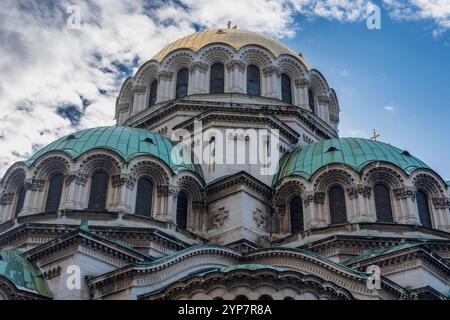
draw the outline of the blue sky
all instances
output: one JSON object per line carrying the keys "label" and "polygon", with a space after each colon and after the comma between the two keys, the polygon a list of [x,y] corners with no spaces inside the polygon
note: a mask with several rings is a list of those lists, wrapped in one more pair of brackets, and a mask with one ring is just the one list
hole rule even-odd
{"label": "blue sky", "polygon": [[[41,147],[62,136],[86,128],[114,124],[115,99],[125,78],[170,42],[201,29],[224,28],[229,19],[240,28],[264,33],[277,38],[302,54],[311,65],[322,72],[337,92],[342,109],[340,131],[341,136],[370,137],[374,128],[381,134],[381,140],[405,149],[426,162],[446,179],[450,179],[450,152],[448,146],[450,111],[449,105],[450,43],[450,0],[210,0],[120,0],[111,5],[111,0],[1,0],[0,5],[0,178],[11,164],[25,159]],[[370,30],[366,28],[367,7],[373,2],[382,8],[382,30]],[[80,9],[81,27],[75,30],[68,28],[69,7],[74,5]]]}
{"label": "blue sky", "polygon": [[358,23],[338,23],[321,19],[309,20],[297,15],[296,19],[301,30],[296,37],[285,42],[291,47],[304,54],[308,62],[321,71],[335,89],[340,100],[341,114],[340,135],[370,138],[374,128],[381,136],[380,140],[407,150],[427,163],[445,178],[450,179],[450,42],[446,33],[439,38],[432,37],[432,24],[428,21],[402,22],[395,21],[384,11],[382,15],[382,30],[368,30],[365,21]]}

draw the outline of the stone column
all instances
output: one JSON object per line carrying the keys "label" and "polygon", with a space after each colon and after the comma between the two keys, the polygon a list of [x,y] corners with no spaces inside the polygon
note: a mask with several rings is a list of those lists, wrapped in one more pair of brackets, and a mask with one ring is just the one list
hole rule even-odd
{"label": "stone column", "polygon": [[163,71],[158,74],[159,83],[158,88],[158,92],[157,99],[156,103],[158,103],[174,99],[175,95],[174,80],[174,76],[173,72]]}
{"label": "stone column", "polygon": [[319,117],[328,123],[330,122],[329,115],[329,107],[330,101],[329,97],[325,96],[319,96],[317,97],[318,103],[318,113]]}
{"label": "stone column", "polygon": [[[353,206],[348,206],[346,207],[349,209],[353,207],[353,215],[349,218],[349,222],[353,223],[376,222],[377,218],[374,214],[370,212],[370,208],[369,201],[371,197],[371,193],[372,191],[371,187],[361,184],[359,184],[346,189],[349,200],[353,202]],[[347,214],[352,213],[352,211],[347,209]]]}
{"label": "stone column", "polygon": [[110,207],[110,211],[124,213],[132,213],[132,205],[129,201],[129,194],[131,190],[131,186],[128,182],[128,175],[116,175],[112,177],[112,202]]}
{"label": "stone column", "polygon": [[147,103],[146,87],[144,86],[137,86],[133,88],[134,99],[133,100],[132,115],[136,114],[146,109]]}
{"label": "stone column", "polygon": [[43,202],[45,198],[43,192],[45,184],[45,180],[37,179],[27,179],[25,183],[26,194],[23,209],[19,215],[22,216],[30,215],[42,212],[43,210]]}
{"label": "stone column", "polygon": [[195,94],[204,94],[209,92],[209,85],[207,79],[207,75],[209,67],[207,64],[200,62],[195,62],[191,65],[190,72],[190,76],[188,90],[188,95]]}
{"label": "stone column", "polygon": [[5,192],[0,194],[0,223],[10,220],[12,218],[13,202],[15,193],[7,193]]}
{"label": "stone column", "polygon": [[405,224],[409,224],[420,225],[420,221],[416,202],[415,193],[415,189],[411,187],[402,187],[393,190],[395,199],[399,202],[399,206],[401,210],[399,217],[399,223]]}
{"label": "stone column", "polygon": [[449,232],[450,228],[450,215],[449,211],[450,205],[450,198],[446,197],[433,197],[432,200],[433,205],[433,209],[431,213],[434,217],[435,226],[437,229]]}
{"label": "stone column", "polygon": [[316,192],[308,192],[305,197],[304,202],[304,214],[305,222],[304,220],[305,230],[326,227],[328,223],[323,209],[325,201],[325,193],[321,192]]}
{"label": "stone column", "polygon": [[225,89],[225,92],[240,93],[246,93],[247,88],[246,90],[245,75],[246,67],[244,63],[238,60],[233,60],[226,65],[226,69],[229,74],[228,80],[229,78],[228,84]]}
{"label": "stone column", "polygon": [[309,81],[306,79],[297,79],[295,80],[294,81],[294,104],[306,110],[310,110],[309,105],[308,91]]}
{"label": "stone column", "polygon": [[88,180],[88,176],[77,172],[73,172],[66,175],[65,180],[65,191],[63,194],[60,206],[60,210],[83,210],[88,201],[86,197],[85,187]]}
{"label": "stone column", "polygon": [[157,211],[155,214],[155,219],[172,223],[176,223],[176,214],[177,194],[176,190],[173,186],[167,185],[158,185],[157,188],[157,197],[158,205]]}
{"label": "stone column", "polygon": [[116,114],[116,118],[118,125],[122,125],[127,119],[129,116],[130,110],[129,112],[130,105],[127,103],[123,103],[118,105]]}
{"label": "stone column", "polygon": [[262,96],[278,99],[281,99],[281,92],[280,73],[279,69],[273,66],[269,66],[263,70],[263,77],[265,85],[262,89]]}

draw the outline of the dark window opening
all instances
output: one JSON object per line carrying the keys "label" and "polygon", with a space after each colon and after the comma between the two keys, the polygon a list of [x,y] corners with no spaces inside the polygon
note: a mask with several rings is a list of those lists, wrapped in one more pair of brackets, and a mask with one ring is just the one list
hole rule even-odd
{"label": "dark window opening", "polygon": [[310,88],[308,91],[309,106],[311,110],[314,114],[316,113],[315,100],[315,98],[313,90]]}
{"label": "dark window opening", "polygon": [[91,185],[89,201],[88,208],[89,210],[102,211],[106,211],[106,205],[109,177],[107,173],[101,172],[97,172],[92,176],[91,181]]}
{"label": "dark window opening", "polygon": [[177,74],[176,91],[176,98],[182,98],[187,96],[188,90],[189,74],[189,70],[186,68],[182,68],[184,69],[179,70]]}
{"label": "dark window opening", "polygon": [[377,222],[393,222],[393,218],[391,202],[390,193],[389,189],[385,185],[381,184],[374,185],[374,192],[375,206],[377,218]]}
{"label": "dark window opening", "polygon": [[243,295],[240,295],[236,296],[234,300],[238,300],[237,301],[241,300],[241,301],[245,300],[249,300],[249,298],[247,296]]}
{"label": "dark window opening", "polygon": [[211,66],[210,75],[210,93],[213,94],[219,94],[224,93],[225,83],[224,81],[225,73],[224,65],[221,63],[216,63]]}
{"label": "dark window opening", "polygon": [[185,191],[180,191],[178,195],[177,202],[177,217],[176,215],[177,224],[180,228],[185,229],[186,229],[187,225],[188,203],[188,197]]}
{"label": "dark window opening", "polygon": [[153,80],[150,86],[149,103],[149,107],[150,107],[156,104],[157,94],[158,85],[158,81],[157,80]]}
{"label": "dark window opening", "polygon": [[16,202],[15,215],[16,217],[21,212],[24,206],[24,203],[26,194],[26,190],[24,185],[22,185],[19,190],[18,193]]}
{"label": "dark window opening", "polygon": [[432,226],[430,211],[427,195],[422,191],[418,191],[416,194],[417,203],[419,214],[419,218],[422,225],[422,226],[431,228]]}
{"label": "dark window opening", "polygon": [[298,233],[304,230],[303,208],[302,199],[300,196],[295,196],[290,202],[290,214],[291,228],[291,232],[294,234]]}
{"label": "dark window opening", "polygon": [[247,69],[247,94],[253,96],[260,96],[261,94],[261,78],[260,71],[258,67],[254,65],[249,65]]}
{"label": "dark window opening", "polygon": [[257,299],[260,300],[267,300],[265,301],[269,300],[273,300],[273,298],[269,295],[262,295]]}
{"label": "dark window opening", "polygon": [[153,190],[153,184],[150,180],[145,178],[141,178],[138,182],[137,187],[137,193],[136,200],[135,213],[140,216],[151,217],[152,196]]}
{"label": "dark window opening", "polygon": [[345,194],[343,188],[337,186],[332,188],[329,192],[329,200],[331,224],[342,224],[347,222],[346,206],[345,199]]}
{"label": "dark window opening", "polygon": [[57,212],[59,208],[62,193],[64,180],[64,176],[61,174],[56,174],[50,179],[48,191],[46,204],[45,208],[45,212]]}
{"label": "dark window opening", "polygon": [[282,101],[287,103],[292,104],[292,91],[291,78],[287,75],[286,74],[282,74],[281,77],[281,83],[282,97]]}

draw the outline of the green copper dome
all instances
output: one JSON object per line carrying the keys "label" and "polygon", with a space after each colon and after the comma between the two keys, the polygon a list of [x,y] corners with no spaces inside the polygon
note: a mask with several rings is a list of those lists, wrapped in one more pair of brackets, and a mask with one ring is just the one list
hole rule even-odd
{"label": "green copper dome", "polygon": [[302,149],[295,150],[285,155],[280,161],[279,169],[273,180],[273,184],[288,176],[299,176],[309,180],[313,174],[326,165],[335,164],[344,164],[360,172],[369,164],[378,161],[390,163],[400,168],[408,174],[420,168],[430,169],[425,163],[410,154],[406,151],[399,149],[388,144],[376,141],[358,138],[344,138],[340,139],[332,139],[312,144]]}
{"label": "green copper dome", "polygon": [[174,158],[170,155],[176,144],[170,140],[159,135],[144,129],[119,126],[112,126],[110,127],[101,127],[84,130],[59,139],[43,148],[26,161],[26,165],[30,166],[39,158],[45,154],[52,152],[60,151],[69,155],[72,159],[76,159],[88,151],[96,149],[105,149],[113,151],[120,155],[124,161],[128,162],[135,157],[143,155],[149,155],[160,159],[164,162],[176,173],[183,170],[191,170],[202,176],[201,167],[192,163],[189,152],[183,152],[181,156],[179,152],[174,152]]}
{"label": "green copper dome", "polygon": [[38,269],[21,254],[17,251],[11,251],[0,251],[0,277],[5,277],[13,282],[18,289],[28,291],[39,294],[46,297],[53,297],[47,287],[44,279]]}

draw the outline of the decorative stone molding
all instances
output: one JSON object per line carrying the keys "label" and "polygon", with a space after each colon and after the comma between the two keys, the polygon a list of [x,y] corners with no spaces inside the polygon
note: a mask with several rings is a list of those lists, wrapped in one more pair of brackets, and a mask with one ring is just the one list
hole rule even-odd
{"label": "decorative stone molding", "polygon": [[393,188],[394,196],[397,200],[406,199],[410,199],[413,201],[415,201],[416,197],[416,192],[414,188],[408,187],[403,187],[394,189]]}
{"label": "decorative stone molding", "polygon": [[212,225],[217,229],[221,228],[229,218],[229,210],[228,210],[224,207],[220,208],[212,215]]}
{"label": "decorative stone molding", "polygon": [[127,176],[121,175],[116,175],[112,176],[112,186],[115,188],[120,187],[126,184],[129,185],[129,180]]}
{"label": "decorative stone molding", "polygon": [[0,206],[4,206],[12,204],[12,202],[14,197],[14,193],[4,193],[0,194]]}
{"label": "decorative stone molding", "polygon": [[294,80],[294,84],[296,88],[305,88],[309,86],[310,84],[309,80],[308,80],[304,78],[300,79],[296,79]]}
{"label": "decorative stone molding", "polygon": [[332,113],[330,113],[330,122],[334,123],[336,123],[334,124],[339,123],[340,119],[338,114]]}
{"label": "decorative stone molding", "polygon": [[25,189],[28,191],[42,191],[45,185],[45,180],[41,179],[30,179],[25,182]]}
{"label": "decorative stone molding", "polygon": [[161,80],[169,81],[173,79],[174,75],[174,73],[169,71],[163,71],[159,73],[158,74],[158,78]]}
{"label": "decorative stone molding", "polygon": [[256,225],[259,229],[264,229],[266,225],[266,215],[261,209],[257,208],[254,212],[253,210],[253,220],[255,221]]}
{"label": "decorative stone molding", "polygon": [[123,112],[127,112],[129,109],[129,103],[121,103],[123,104],[119,104],[118,107],[117,111],[120,113]]}
{"label": "decorative stone molding", "polygon": [[169,185],[158,185],[157,188],[158,196],[160,197],[171,196],[177,193],[174,189],[170,189]]}
{"label": "decorative stone molding", "polygon": [[200,62],[195,62],[191,64],[190,69],[190,73],[192,74],[198,71],[205,74],[208,71],[209,67],[206,63]]}
{"label": "decorative stone molding", "polygon": [[318,96],[317,99],[319,103],[323,103],[325,104],[330,102],[330,98],[326,96]]}
{"label": "decorative stone molding", "polygon": [[74,173],[72,174],[66,175],[65,180],[65,185],[68,186],[73,183],[83,186],[86,185],[87,181],[88,181],[88,177],[86,174],[78,173]]}
{"label": "decorative stone molding", "polygon": [[265,77],[269,77],[275,75],[278,77],[280,77],[280,73],[281,75],[279,68],[278,68],[274,66],[270,66],[263,69],[262,72]]}
{"label": "decorative stone molding", "polygon": [[366,185],[360,184],[347,188],[347,191],[346,189],[349,198],[352,199],[359,197],[359,195],[361,195],[365,198],[370,199],[371,197],[371,191],[372,191],[371,187]]}
{"label": "decorative stone molding", "polygon": [[47,280],[54,278],[61,275],[61,270],[62,270],[61,266],[57,266],[43,273],[43,277]]}
{"label": "decorative stone molding", "polygon": [[432,197],[432,202],[435,209],[445,209],[450,208],[450,198],[446,197],[434,197],[433,199]]}
{"label": "decorative stone molding", "polygon": [[229,71],[233,70],[236,66],[239,70],[239,71],[244,72],[246,68],[246,66],[242,61],[238,60],[231,60],[226,66],[227,70]]}
{"label": "decorative stone molding", "polygon": [[314,192],[313,194],[307,195],[304,201],[305,207],[308,207],[311,203],[324,204],[325,200],[325,193],[323,192]]}
{"label": "decorative stone molding", "polygon": [[137,93],[142,94],[146,92],[146,87],[144,86],[137,86],[133,87],[133,93]]}

